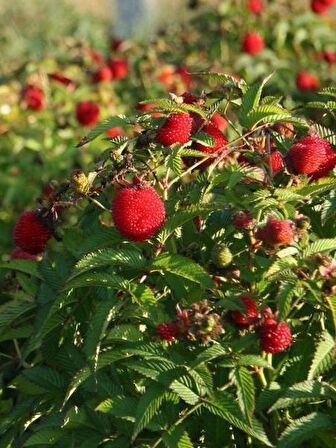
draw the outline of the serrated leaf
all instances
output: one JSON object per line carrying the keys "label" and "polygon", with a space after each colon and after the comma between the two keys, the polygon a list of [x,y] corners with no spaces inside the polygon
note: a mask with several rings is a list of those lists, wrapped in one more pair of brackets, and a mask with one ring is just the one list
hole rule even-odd
{"label": "serrated leaf", "polygon": [[60,429],[49,428],[45,428],[36,432],[31,436],[28,439],[24,444],[24,447],[40,445],[53,445],[60,439],[64,432]]}
{"label": "serrated leaf", "polygon": [[96,139],[100,135],[112,127],[118,127],[122,126],[126,124],[132,124],[126,116],[120,115],[119,116],[111,117],[104,120],[90,130],[90,131],[86,136],[82,138],[77,147],[80,147]]}
{"label": "serrated leaf", "polygon": [[303,251],[302,256],[304,258],[309,257],[318,253],[336,250],[336,238],[331,238],[327,239],[320,239],[312,243]]}
{"label": "serrated leaf", "polygon": [[314,437],[315,434],[325,430],[335,430],[335,421],[332,420],[332,418],[325,414],[319,413],[311,413],[311,414],[295,420],[290,423],[281,435],[276,448],[283,448],[294,447],[298,446],[302,447],[304,442]]}
{"label": "serrated leaf", "polygon": [[260,356],[256,355],[243,355],[242,357],[241,355],[237,361],[237,365],[242,366],[249,366],[262,367],[267,368],[272,370],[273,368],[271,364],[265,359]]}
{"label": "serrated leaf", "polygon": [[65,291],[69,291],[70,289],[74,289],[86,287],[97,286],[107,287],[115,289],[121,289],[125,290],[129,289],[129,282],[121,277],[115,274],[110,273],[94,272],[90,273],[88,272],[71,279],[65,284],[64,289]]}
{"label": "serrated leaf", "polygon": [[212,286],[213,282],[211,278],[204,268],[191,259],[178,255],[162,254],[155,259],[152,264],[150,268],[152,272],[156,271],[160,271],[163,273],[169,273],[187,280],[198,284],[205,288],[207,287],[209,288]]}
{"label": "serrated leaf", "polygon": [[226,74],[222,73],[202,72],[196,72],[191,74],[202,77],[211,80],[215,81],[221,84],[226,87],[231,88],[235,87],[243,91],[246,87],[246,83],[245,81],[241,79],[237,79],[231,75]]}
{"label": "serrated leaf", "polygon": [[42,278],[41,274],[39,271],[38,266],[38,262],[29,260],[11,260],[9,261],[0,263],[0,269],[16,270],[17,271],[32,275],[33,276],[38,278]]}
{"label": "serrated leaf", "polygon": [[254,84],[247,89],[243,96],[242,101],[240,112],[240,123],[245,127],[249,127],[248,114],[252,111],[254,111],[259,104],[261,97],[262,91],[265,85],[271,77],[273,75],[271,74],[262,81]]}
{"label": "serrated leaf", "polygon": [[326,370],[330,368],[334,365],[335,359],[335,341],[333,337],[326,331],[324,331],[317,345],[310,368],[307,378],[308,380],[314,378],[318,375],[320,375]]}
{"label": "serrated leaf", "polygon": [[235,369],[234,374],[235,381],[237,388],[238,402],[243,413],[248,421],[250,422],[254,411],[255,405],[255,388],[252,375],[245,366],[240,366]]}

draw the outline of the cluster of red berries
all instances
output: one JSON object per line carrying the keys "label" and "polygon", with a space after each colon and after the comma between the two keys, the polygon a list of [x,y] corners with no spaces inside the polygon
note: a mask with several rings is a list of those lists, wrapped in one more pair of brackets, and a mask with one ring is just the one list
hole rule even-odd
{"label": "cluster of red berries", "polygon": [[325,14],[334,3],[334,0],[311,0],[311,10],[316,14]]}
{"label": "cluster of red berries", "polygon": [[[156,134],[156,138],[159,143],[165,146],[170,146],[177,143],[184,144],[188,142],[194,133],[201,131],[211,137],[213,144],[210,146],[198,142],[193,145],[195,149],[206,154],[221,154],[226,148],[228,141],[222,131],[227,128],[227,123],[224,117],[217,113],[213,115],[210,121],[206,123],[199,114],[193,113],[178,112],[171,114],[159,128]],[[191,104],[197,102],[198,98],[187,92],[182,95],[183,101],[187,104]],[[207,166],[211,163],[211,159],[203,162],[199,168],[203,168]]]}
{"label": "cluster of red berries", "polygon": [[192,78],[186,66],[182,66],[178,67],[171,65],[166,65],[161,68],[158,76],[158,80],[170,91],[178,92],[181,88],[185,89],[189,89],[192,85]]}
{"label": "cluster of red berries", "polygon": [[21,259],[36,259],[45,249],[46,244],[52,236],[52,232],[45,221],[38,212],[30,210],[21,214],[14,228],[14,238],[16,245],[16,247],[11,254],[12,258]]}
{"label": "cluster of red berries", "polygon": [[277,353],[285,350],[292,344],[292,336],[290,328],[285,321],[278,322],[270,309],[264,309],[259,313],[256,301],[251,296],[243,295],[238,298],[245,308],[245,312],[235,311],[230,311],[230,318],[239,328],[244,329],[253,328],[257,326],[259,337],[260,348],[267,353]]}

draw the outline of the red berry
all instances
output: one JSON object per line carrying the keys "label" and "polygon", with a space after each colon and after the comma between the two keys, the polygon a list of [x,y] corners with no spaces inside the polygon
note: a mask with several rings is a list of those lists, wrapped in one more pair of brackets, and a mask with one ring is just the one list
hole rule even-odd
{"label": "red berry", "polygon": [[168,117],[164,123],[157,131],[157,141],[163,145],[169,146],[175,143],[179,143],[183,144],[188,142],[190,138],[191,134],[192,124],[193,121],[191,116],[187,113],[174,113]]}
{"label": "red berry", "polygon": [[180,76],[181,79],[183,84],[184,84],[185,88],[190,88],[190,87],[192,83],[192,78],[187,68],[185,67],[180,67],[176,69],[175,73]]}
{"label": "red berry", "polygon": [[160,70],[160,72],[158,78],[161,83],[165,85],[168,89],[172,89],[174,88],[174,84],[176,80],[176,70],[175,66],[169,65],[164,65]]}
{"label": "red berry", "polygon": [[102,55],[95,50],[90,48],[87,48],[86,51],[87,53],[90,57],[92,61],[93,62],[98,64],[102,64],[104,59]]}
{"label": "red berry", "polygon": [[124,44],[124,40],[115,38],[113,38],[111,42],[111,50],[116,51],[120,49],[120,47]]}
{"label": "red berry", "polygon": [[262,350],[268,353],[276,353],[281,352],[287,349],[292,343],[292,336],[290,328],[286,322],[281,322],[277,323],[273,318],[268,318],[261,324],[259,333],[260,339],[260,346]]}
{"label": "red berry", "polygon": [[238,298],[245,306],[246,310],[244,314],[239,311],[231,311],[231,317],[234,322],[240,327],[245,328],[249,327],[251,325],[255,324],[258,318],[258,313],[257,304],[254,299],[248,296],[243,295]]}
{"label": "red berry", "polygon": [[329,7],[331,7],[334,1],[335,0],[311,0],[311,8],[314,13],[319,14],[323,14],[327,11]]}
{"label": "red berry", "polygon": [[165,217],[165,209],[163,201],[154,189],[149,186],[129,186],[118,191],[113,200],[111,209],[112,211],[114,223],[119,232],[130,240],[135,241],[143,241],[151,238],[160,227],[164,221]]}
{"label": "red berry", "polygon": [[293,223],[289,220],[280,220],[274,217],[270,216],[265,226],[259,229],[256,233],[256,238],[262,241],[271,245],[288,245],[292,243],[294,238],[295,232],[295,228]]}
{"label": "red berry", "polygon": [[334,151],[332,150],[331,146],[327,147],[326,148],[326,158],[325,162],[321,165],[319,169],[312,173],[311,178],[314,180],[316,180],[327,176],[332,169],[336,166],[336,155]]}
{"label": "red berry", "polygon": [[326,162],[327,150],[331,148],[328,142],[316,135],[308,135],[292,145],[287,155],[287,159],[290,166],[296,174],[312,174],[318,170]]}
{"label": "red berry", "polygon": [[16,245],[24,251],[30,254],[39,254],[44,251],[46,243],[52,236],[52,234],[47,225],[46,225],[35,211],[27,211],[22,213],[17,222],[14,229],[14,238]]}
{"label": "red berry", "polygon": [[248,0],[248,5],[247,3],[248,10],[254,14],[259,14],[262,12],[263,8],[263,1],[261,0]]}
{"label": "red berry", "polygon": [[189,92],[185,92],[182,94],[183,102],[186,104],[192,104],[196,103],[199,99],[198,97],[193,94]]}
{"label": "red berry", "polygon": [[66,86],[67,87],[75,87],[75,84],[73,80],[67,77],[61,73],[59,72],[55,72],[48,74],[48,75],[50,79]]}
{"label": "red berry", "polygon": [[263,38],[259,33],[255,32],[248,32],[244,37],[242,47],[243,51],[251,55],[255,55],[262,51],[264,48],[264,42]]}
{"label": "red berry", "polygon": [[30,85],[27,85],[22,91],[21,97],[23,102],[26,104],[27,108],[32,109],[30,110],[41,111],[44,107],[44,94],[43,90],[38,87]]}
{"label": "red berry", "polygon": [[99,108],[97,104],[91,101],[83,101],[79,103],[78,102],[76,109],[76,116],[79,123],[84,126],[92,126],[96,124],[98,122],[99,118],[100,112]]}
{"label": "red berry", "polygon": [[334,51],[326,50],[324,51],[323,51],[321,55],[324,60],[330,65],[331,65],[336,62],[336,52]]}
{"label": "red berry", "polygon": [[37,254],[32,254],[25,251],[19,247],[15,247],[11,254],[11,259],[17,259],[32,260],[36,260],[38,256]]}
{"label": "red berry", "polygon": [[101,67],[93,74],[92,79],[94,80],[93,81],[97,83],[110,81],[112,78],[113,77],[112,72],[109,66],[105,65]]}
{"label": "red berry", "polygon": [[246,210],[244,211],[240,211],[236,213],[234,215],[232,220],[234,225],[238,228],[246,228],[250,227],[251,224],[253,219],[252,218],[251,214]]}
{"label": "red berry", "polygon": [[157,326],[157,333],[161,340],[164,340],[170,342],[175,340],[178,334],[178,327],[176,323],[172,322],[168,323],[162,323]]}
{"label": "red berry", "polygon": [[124,59],[118,58],[114,58],[116,59],[111,59],[108,64],[110,69],[111,70],[113,79],[118,80],[125,78],[128,74],[129,70],[128,66],[128,62]]}
{"label": "red berry", "polygon": [[125,135],[124,130],[120,127],[112,127],[106,131],[106,135],[110,138],[114,138],[119,136],[123,136]]}
{"label": "red berry", "polygon": [[269,164],[272,170],[273,174],[277,174],[279,172],[284,168],[284,164],[283,160],[282,155],[279,151],[274,151],[271,155],[268,160],[268,164]]}
{"label": "red berry", "polygon": [[[214,142],[213,146],[206,146],[200,143],[195,143],[195,149],[204,153],[211,154],[222,152],[225,149],[228,142],[227,138],[223,134],[214,124],[210,123],[202,127],[201,131],[208,134],[212,138]],[[205,162],[199,166],[201,167],[205,167],[211,164],[213,160],[209,159],[210,160],[203,161]]]}
{"label": "red berry", "polygon": [[318,89],[319,85],[319,81],[317,77],[314,75],[306,71],[302,71],[297,74],[296,81],[297,88],[303,91],[309,91]]}
{"label": "red berry", "polygon": [[[154,103],[138,103],[136,107],[139,111],[144,112],[148,112],[153,109],[157,107],[158,106]],[[154,118],[158,118],[162,116],[162,114],[158,112],[154,112],[150,115]]]}
{"label": "red berry", "polygon": [[211,120],[210,120],[213,125],[217,127],[220,131],[224,132],[226,129],[228,125],[228,123],[226,119],[223,116],[216,112],[212,115]]}

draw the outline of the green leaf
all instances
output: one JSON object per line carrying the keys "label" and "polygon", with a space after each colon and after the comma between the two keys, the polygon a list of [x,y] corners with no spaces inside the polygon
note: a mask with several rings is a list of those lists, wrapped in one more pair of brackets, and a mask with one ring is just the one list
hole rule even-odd
{"label": "green leaf", "polygon": [[101,122],[96,126],[90,130],[90,131],[86,136],[82,138],[77,147],[80,147],[96,139],[100,135],[112,127],[118,127],[122,126],[132,124],[126,116],[120,115],[119,116],[107,118]]}
{"label": "green leaf", "polygon": [[234,77],[231,75],[226,74],[222,73],[202,72],[196,72],[191,74],[193,74],[193,75],[215,81],[223,85],[223,87],[233,88],[237,88],[243,91],[246,89],[246,83],[243,79],[238,80]]}
{"label": "green leaf", "polygon": [[194,447],[188,434],[184,429],[183,425],[178,425],[162,436],[162,438],[167,448],[194,448]]}
{"label": "green leaf", "polygon": [[153,384],[145,393],[141,398],[138,404],[136,415],[136,420],[132,437],[133,441],[137,436],[147,425],[152,419],[159,410],[165,399],[167,395],[166,390],[159,386]]}
{"label": "green leaf", "polygon": [[74,289],[86,287],[97,286],[107,287],[115,289],[120,289],[127,290],[129,287],[129,282],[116,274],[104,272],[99,273],[95,272],[90,273],[85,273],[67,281],[64,287],[65,292],[71,290],[69,289]]}
{"label": "green leaf", "polygon": [[240,122],[242,126],[247,127],[249,126],[248,114],[256,108],[259,104],[261,97],[262,91],[267,81],[271,78],[272,74],[271,74],[262,81],[263,82],[256,83],[249,87],[246,92],[243,96],[242,101],[240,113]]}
{"label": "green leaf", "polygon": [[187,280],[198,284],[205,288],[210,288],[213,283],[211,278],[207,272],[198,264],[192,260],[188,258],[178,255],[162,254],[155,259],[151,266],[151,272],[160,271],[164,274],[165,273],[169,273]]}
{"label": "green leaf", "polygon": [[309,257],[318,253],[336,250],[336,238],[331,238],[327,239],[320,239],[312,243],[303,251],[302,256],[304,258]]}
{"label": "green leaf", "polygon": [[251,423],[251,419],[254,411],[255,405],[255,388],[252,375],[251,374],[246,367],[240,366],[235,369],[234,374],[235,382],[237,386],[238,403],[239,403],[241,409],[247,420]]}
{"label": "green leaf", "polygon": [[0,307],[0,328],[7,326],[28,312],[33,310],[37,306],[31,302],[23,302],[13,301],[9,303],[6,303]]}
{"label": "green leaf", "polygon": [[284,448],[300,446],[301,447],[305,446],[303,443],[313,438],[318,433],[322,431],[335,429],[335,422],[332,418],[325,414],[319,413],[311,413],[311,414],[295,420],[290,423],[281,435],[276,448]]}
{"label": "green leaf", "polygon": [[336,400],[336,391],[332,388],[326,383],[323,383],[313,380],[295,384],[286,390],[268,411],[269,412],[279,409],[283,409],[295,406],[298,407],[303,403],[308,403],[319,402],[323,399],[330,399]]}
{"label": "green leaf", "polygon": [[260,356],[256,355],[243,355],[242,357],[241,355],[237,361],[237,365],[242,366],[249,366],[262,367],[270,369],[273,369],[272,365],[265,359]]}
{"label": "green leaf", "polygon": [[12,261],[4,262],[0,263],[0,269],[16,270],[17,271],[32,275],[33,276],[38,278],[42,278],[41,274],[39,271],[38,266],[38,262],[29,260],[10,260]]}
{"label": "green leaf", "polygon": [[333,337],[326,331],[324,331],[317,345],[310,368],[307,379],[309,380],[314,378],[319,375],[323,374],[323,372],[330,368],[334,365],[335,349],[335,341]]}
{"label": "green leaf", "polygon": [[56,441],[60,439],[63,434],[64,430],[60,429],[49,428],[45,428],[38,431],[31,436],[29,438],[24,444],[23,446],[25,447],[39,445],[55,445]]}
{"label": "green leaf", "polygon": [[70,279],[82,274],[90,270],[105,266],[119,265],[135,269],[142,269],[146,264],[146,260],[138,250],[127,248],[122,248],[118,249],[103,249],[89,254],[82,258],[76,265]]}
{"label": "green leaf", "polygon": [[268,439],[266,434],[259,424],[253,419],[253,423],[252,426],[245,422],[240,410],[234,398],[229,394],[221,390],[205,401],[204,405],[210,412],[227,421],[234,426],[251,436],[261,441],[266,445],[271,447],[273,446]]}

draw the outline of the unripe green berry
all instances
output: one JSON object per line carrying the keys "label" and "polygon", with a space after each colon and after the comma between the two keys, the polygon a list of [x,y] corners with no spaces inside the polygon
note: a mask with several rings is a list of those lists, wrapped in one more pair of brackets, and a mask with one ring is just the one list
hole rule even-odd
{"label": "unripe green berry", "polygon": [[222,244],[219,244],[214,246],[212,250],[211,257],[212,261],[216,267],[220,268],[224,268],[231,264],[233,258],[232,254],[230,250],[226,245]]}

